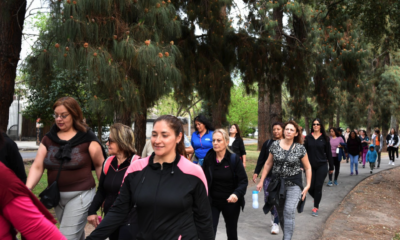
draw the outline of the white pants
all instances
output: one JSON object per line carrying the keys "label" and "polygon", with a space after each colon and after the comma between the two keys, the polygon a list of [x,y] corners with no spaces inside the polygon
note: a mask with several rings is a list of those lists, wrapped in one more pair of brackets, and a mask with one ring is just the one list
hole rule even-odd
{"label": "white pants", "polygon": [[94,197],[95,193],[95,188],[92,189],[85,191],[60,192],[60,200],[59,204],[55,209],[56,216],[60,224],[60,232],[69,240],[85,240],[85,234],[84,229],[87,222],[88,210]]}

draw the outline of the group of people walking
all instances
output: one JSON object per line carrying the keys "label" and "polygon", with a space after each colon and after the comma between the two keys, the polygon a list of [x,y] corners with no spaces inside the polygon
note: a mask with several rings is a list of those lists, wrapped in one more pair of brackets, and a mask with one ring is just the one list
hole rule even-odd
{"label": "group of people walking", "polygon": [[[69,96],[58,100],[53,106],[55,124],[42,140],[38,152],[27,177],[19,164],[0,163],[0,185],[0,239],[14,239],[16,228],[27,239],[85,239],[84,229],[87,221],[96,228],[86,239],[215,239],[221,212],[225,221],[227,239],[238,239],[237,229],[240,212],[244,210],[248,179],[246,172],[246,152],[239,125],[233,124],[228,130],[214,129],[208,119],[201,115],[194,119],[196,131],[192,135],[190,141],[185,137],[182,122],[174,116],[164,115],[154,121],[151,137],[144,154],[138,157],[132,128],[119,123],[112,125],[106,144],[108,153],[94,134],[83,121],[83,113],[76,100]],[[328,136],[321,120],[317,118],[312,123],[312,131],[304,139],[301,128],[295,121],[272,124],[273,137],[263,144],[252,178],[257,185],[257,191],[263,190],[265,204],[263,210],[266,215],[271,211],[272,234],[279,234],[279,224],[283,231],[283,239],[291,239],[294,233],[295,211],[302,213],[307,193],[314,199],[313,216],[318,216],[324,181],[329,176],[328,186],[338,185],[338,179],[341,159],[350,159],[350,171],[353,176],[353,164],[358,175],[358,157],[371,163],[376,157],[379,168],[383,138],[378,129],[370,139],[361,130],[359,137],[355,131],[346,130],[344,137],[336,128],[330,128]],[[400,141],[393,128],[386,140],[390,150],[390,164],[394,164],[394,154]],[[47,170],[48,188],[40,194],[41,202],[31,193]],[[59,229],[53,225],[56,221],[44,206],[54,208],[59,225]],[[0,146],[8,144],[15,149],[14,145],[3,136],[0,140]],[[99,181],[97,190],[94,175]],[[372,172],[374,164],[370,164]],[[0,154],[0,158],[7,158]]]}

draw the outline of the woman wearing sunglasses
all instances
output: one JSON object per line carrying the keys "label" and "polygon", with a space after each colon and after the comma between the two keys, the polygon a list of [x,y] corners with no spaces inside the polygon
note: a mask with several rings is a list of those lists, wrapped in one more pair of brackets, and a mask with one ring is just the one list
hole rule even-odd
{"label": "woman wearing sunglasses", "polygon": [[[108,152],[110,156],[104,162],[97,191],[89,210],[87,220],[91,224],[96,228],[100,222],[97,212],[104,202],[104,211],[105,217],[107,217],[107,213],[118,196],[120,188],[126,172],[132,161],[139,159],[139,158],[135,153],[135,143],[133,129],[120,123],[116,123],[110,127],[110,135],[107,142]],[[131,232],[135,230],[137,225],[136,218],[133,211],[131,211],[125,222],[112,233],[109,237],[110,240],[116,240],[133,239],[131,238],[137,234]]]}
{"label": "woman wearing sunglasses", "polygon": [[42,140],[35,159],[29,172],[26,185],[29,189],[33,189],[37,184],[41,178],[46,168],[47,170],[47,178],[49,187],[55,182],[59,171],[58,187],[60,192],[60,200],[57,206],[54,207],[56,215],[59,220],[61,233],[68,239],[84,239],[85,235],[84,229],[87,221],[87,213],[95,192],[95,181],[92,174],[92,166],[96,171],[97,176],[99,180],[103,162],[106,155],[98,139],[83,121],[83,113],[77,101],[71,97],[64,97],[57,100],[53,107],[54,112],[55,124]]}
{"label": "woman wearing sunglasses", "polygon": [[317,118],[312,121],[312,129],[310,134],[306,136],[305,140],[304,145],[307,151],[308,156],[312,171],[312,175],[311,184],[309,191],[310,195],[314,198],[314,207],[312,210],[312,216],[318,216],[319,205],[322,197],[322,189],[324,181],[328,174],[328,164],[329,166],[329,174],[333,174],[334,166],[329,138],[326,134],[322,121]]}

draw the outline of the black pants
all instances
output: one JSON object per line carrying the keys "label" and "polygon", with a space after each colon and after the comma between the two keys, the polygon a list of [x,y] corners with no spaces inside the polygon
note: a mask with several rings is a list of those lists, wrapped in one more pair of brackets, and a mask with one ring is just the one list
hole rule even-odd
{"label": "black pants", "polygon": [[394,147],[389,147],[388,146],[387,151],[388,149],[389,159],[394,162],[395,160],[394,153],[395,155],[396,148]]}
{"label": "black pants", "polygon": [[240,212],[240,206],[239,202],[235,202],[237,203],[230,203],[214,205],[211,206],[213,222],[214,233],[216,237],[216,235],[219,219],[219,218],[221,211],[224,218],[226,226],[227,238],[229,240],[236,240],[238,239],[237,230],[237,225]]}
{"label": "black pants", "polygon": [[309,191],[310,195],[314,198],[314,206],[315,208],[319,208],[319,204],[321,200],[322,196],[322,190],[324,182],[328,174],[328,168],[327,164],[325,164],[321,166],[316,168],[312,167],[312,174],[311,185]]}
{"label": "black pants", "polygon": [[136,239],[136,236],[138,232],[138,224],[126,224],[121,226],[118,229],[112,233],[109,237],[110,240],[131,240]]}
{"label": "black pants", "polygon": [[[335,181],[339,178],[338,177],[340,170],[340,160],[339,162],[338,157],[333,157],[335,171],[335,175],[334,179]],[[332,181],[332,175],[334,174],[329,174],[329,180]]]}

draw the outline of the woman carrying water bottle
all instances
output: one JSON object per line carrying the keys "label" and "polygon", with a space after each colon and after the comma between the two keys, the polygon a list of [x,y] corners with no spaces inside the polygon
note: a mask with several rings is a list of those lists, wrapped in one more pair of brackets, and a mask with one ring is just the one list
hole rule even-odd
{"label": "woman carrying water bottle", "polygon": [[[257,185],[258,192],[262,189],[264,181],[271,168],[273,175],[287,179],[288,177],[292,180],[285,180],[285,199],[281,198],[277,207],[281,227],[283,231],[283,240],[290,240],[293,236],[295,221],[295,214],[296,208],[300,200],[304,200],[311,184],[311,168],[305,147],[302,144],[302,137],[297,123],[293,121],[290,121],[285,124],[284,133],[284,139],[275,141],[270,148],[270,154],[264,167],[260,181]],[[306,174],[307,184],[303,189],[302,182],[302,177],[301,162]]]}
{"label": "woman carrying water bottle", "polygon": [[212,138],[213,148],[209,151],[204,159],[203,168],[208,183],[209,195],[209,199],[212,212],[214,233],[216,236],[216,233],[221,211],[226,224],[227,238],[229,240],[234,240],[238,239],[237,232],[237,225],[241,207],[243,211],[245,203],[244,195],[245,195],[248,183],[248,179],[242,162],[238,155],[231,152],[228,147],[229,141],[229,135],[224,129],[218,129],[214,131]]}

